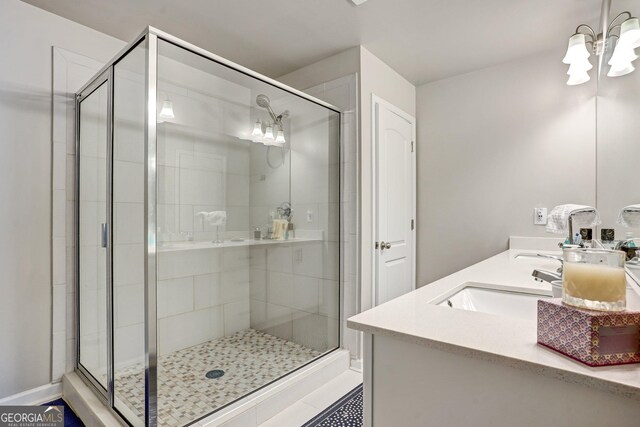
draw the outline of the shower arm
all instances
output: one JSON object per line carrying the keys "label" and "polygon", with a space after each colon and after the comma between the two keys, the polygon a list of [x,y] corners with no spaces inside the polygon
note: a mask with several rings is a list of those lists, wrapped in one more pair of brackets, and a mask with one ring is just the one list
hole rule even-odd
{"label": "shower arm", "polygon": [[281,117],[276,116],[275,112],[273,110],[270,105],[267,105],[262,108],[265,108],[267,110],[272,119],[273,119],[274,123],[278,123],[280,126],[280,121]]}

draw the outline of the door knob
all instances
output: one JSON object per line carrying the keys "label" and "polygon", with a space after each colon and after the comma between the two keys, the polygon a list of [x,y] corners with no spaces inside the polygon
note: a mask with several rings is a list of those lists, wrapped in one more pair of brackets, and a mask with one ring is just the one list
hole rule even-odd
{"label": "door knob", "polygon": [[[386,249],[390,249],[391,248],[391,244],[388,242],[381,241],[379,245],[380,249],[382,250]],[[376,246],[376,250],[378,248],[377,244]]]}
{"label": "door knob", "polygon": [[391,244],[390,242],[386,242],[384,245],[385,250],[386,249],[390,249],[391,248]]}

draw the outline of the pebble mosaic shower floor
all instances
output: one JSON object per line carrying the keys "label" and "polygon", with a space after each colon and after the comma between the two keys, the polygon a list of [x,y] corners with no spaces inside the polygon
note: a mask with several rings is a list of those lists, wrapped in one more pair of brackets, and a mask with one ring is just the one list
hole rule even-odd
{"label": "pebble mosaic shower floor", "polygon": [[[283,339],[254,330],[249,329],[229,336],[214,340],[166,355],[159,358],[158,391],[159,425],[173,427],[181,426],[241,397],[291,371],[321,354],[322,353]],[[116,372],[115,383],[116,397],[132,410],[139,418],[144,419],[144,370],[139,364]],[[224,370],[224,376],[217,378],[207,378],[206,373],[216,369]]]}

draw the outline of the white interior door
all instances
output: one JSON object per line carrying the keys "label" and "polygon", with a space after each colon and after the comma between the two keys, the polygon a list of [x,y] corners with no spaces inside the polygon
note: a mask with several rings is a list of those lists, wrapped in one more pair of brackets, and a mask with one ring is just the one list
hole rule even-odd
{"label": "white interior door", "polygon": [[391,105],[379,99],[373,98],[374,116],[374,140],[375,156],[374,173],[375,191],[374,198],[375,278],[375,305],[383,303],[415,289],[415,164],[414,139],[415,119]]}

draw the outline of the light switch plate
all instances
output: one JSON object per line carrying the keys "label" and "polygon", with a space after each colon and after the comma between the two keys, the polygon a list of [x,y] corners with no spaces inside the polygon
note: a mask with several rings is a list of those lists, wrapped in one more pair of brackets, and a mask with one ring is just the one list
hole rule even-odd
{"label": "light switch plate", "polygon": [[547,208],[534,208],[534,225],[546,225],[547,223]]}

